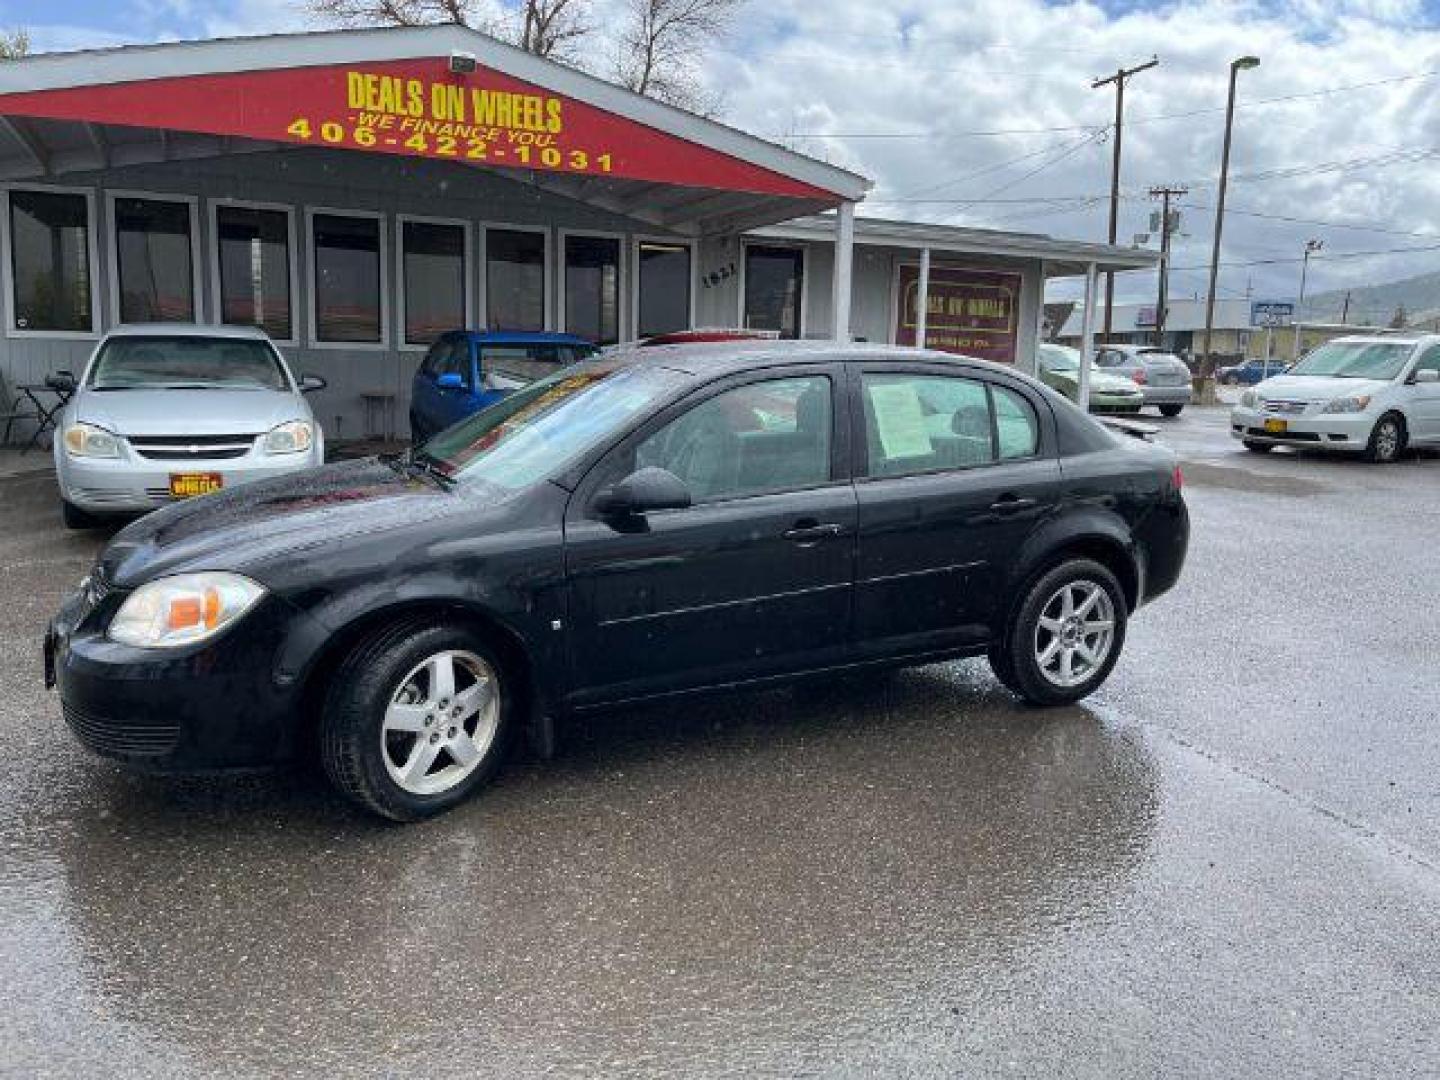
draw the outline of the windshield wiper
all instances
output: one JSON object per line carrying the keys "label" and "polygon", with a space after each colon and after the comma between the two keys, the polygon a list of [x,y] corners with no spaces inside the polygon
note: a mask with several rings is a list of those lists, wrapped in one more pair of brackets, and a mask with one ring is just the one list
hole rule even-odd
{"label": "windshield wiper", "polygon": [[412,472],[421,472],[437,480],[445,486],[453,486],[456,482],[455,477],[445,470],[439,461],[418,448],[412,448],[407,454],[397,455],[397,460]]}

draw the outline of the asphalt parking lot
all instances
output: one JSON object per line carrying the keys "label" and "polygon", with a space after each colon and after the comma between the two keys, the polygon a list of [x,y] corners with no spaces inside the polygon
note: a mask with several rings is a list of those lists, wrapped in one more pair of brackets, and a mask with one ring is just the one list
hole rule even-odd
{"label": "asphalt parking lot", "polygon": [[1440,522],[1440,458],[1383,467],[1282,453],[1257,458],[1230,442],[1220,410],[1193,410],[1160,426],[1184,459],[1195,535],[1182,586],[1133,622],[1126,654],[1107,688],[1084,707],[1044,712],[1019,707],[978,661],[924,668],[883,684],[734,696],[626,712],[586,728],[567,728],[558,761],[513,760],[487,795],[423,827],[378,826],[303,772],[179,781],[134,777],[77,749],[39,678],[39,639],[46,620],[87,568],[102,538],[64,532],[48,474],[0,475],[0,1050],[0,1071],[16,1075],[612,1075],[1421,1076],[1440,1072],[1440,622],[1435,569]]}

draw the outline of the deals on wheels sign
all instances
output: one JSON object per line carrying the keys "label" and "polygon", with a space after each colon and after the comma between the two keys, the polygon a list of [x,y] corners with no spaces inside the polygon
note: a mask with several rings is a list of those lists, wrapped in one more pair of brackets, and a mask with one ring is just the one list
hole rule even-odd
{"label": "deals on wheels sign", "polygon": [[[926,326],[926,347],[1006,364],[1016,360],[1018,313],[1022,278],[1016,273],[931,265],[929,278]],[[915,345],[919,299],[919,265],[902,263],[899,270],[899,307],[895,341],[901,345]]]}
{"label": "deals on wheels sign", "polygon": [[92,86],[0,94],[0,114],[162,129],[463,162],[472,164],[604,177],[608,176],[719,189],[811,198],[834,198],[820,189],[724,153],[484,67],[462,74],[451,73],[447,58],[422,59],[182,76]]}

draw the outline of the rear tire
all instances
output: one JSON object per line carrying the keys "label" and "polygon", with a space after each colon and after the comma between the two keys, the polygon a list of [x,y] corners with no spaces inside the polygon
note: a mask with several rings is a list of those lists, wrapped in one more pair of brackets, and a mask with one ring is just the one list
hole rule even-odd
{"label": "rear tire", "polygon": [[1387,413],[1380,418],[1372,432],[1365,453],[1365,459],[1373,463],[1388,464],[1395,462],[1403,455],[1408,439],[1404,418],[1395,413]]}
{"label": "rear tire", "polygon": [[1262,454],[1268,453],[1275,448],[1273,445],[1252,440],[1243,440],[1242,444],[1245,449],[1253,453]]}
{"label": "rear tire", "polygon": [[328,777],[343,794],[380,816],[399,822],[417,821],[449,811],[487,783],[498,769],[511,731],[517,698],[498,657],[480,634],[465,626],[415,619],[389,625],[356,646],[332,675],[321,720],[320,756]]}
{"label": "rear tire", "polygon": [[1184,404],[1163,404],[1158,407],[1160,412],[1163,416],[1172,418],[1178,416],[1183,412]]}
{"label": "rear tire", "polygon": [[98,517],[62,499],[62,515],[65,526],[72,530],[88,530],[98,528],[102,523]]}
{"label": "rear tire", "polygon": [[1009,621],[1002,641],[990,649],[990,663],[998,679],[1020,698],[1032,704],[1044,706],[1071,704],[1089,695],[1107,679],[1123,649],[1128,616],[1126,600],[1117,578],[1109,569],[1092,559],[1076,558],[1058,565],[1031,581]]}

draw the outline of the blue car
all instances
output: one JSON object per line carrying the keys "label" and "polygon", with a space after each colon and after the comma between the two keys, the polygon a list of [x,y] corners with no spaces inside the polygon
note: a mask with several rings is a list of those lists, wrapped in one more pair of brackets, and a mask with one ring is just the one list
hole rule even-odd
{"label": "blue car", "polygon": [[413,379],[410,413],[412,440],[418,444],[440,431],[498,401],[512,391],[562,368],[589,358],[599,351],[594,344],[574,335],[546,332],[451,331],[440,336],[427,352]]}
{"label": "blue car", "polygon": [[1240,364],[1221,368],[1216,375],[1221,384],[1252,386],[1268,378],[1283,374],[1288,370],[1289,365],[1281,361],[1272,359],[1267,362],[1261,359],[1251,358]]}

